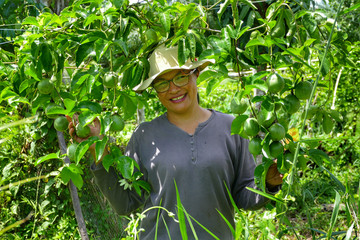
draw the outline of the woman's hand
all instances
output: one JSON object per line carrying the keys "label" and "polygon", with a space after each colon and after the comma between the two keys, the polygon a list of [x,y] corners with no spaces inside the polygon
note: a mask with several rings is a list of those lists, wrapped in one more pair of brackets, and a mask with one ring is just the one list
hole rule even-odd
{"label": "woman's hand", "polygon": [[102,138],[101,134],[100,136],[100,131],[101,127],[100,122],[98,118],[95,118],[93,122],[87,125],[90,129],[90,133],[89,134],[86,138],[82,138],[76,135],[76,126],[78,123],[78,116],[79,115],[75,114],[73,116],[73,120],[70,116],[66,116],[66,117],[69,122],[69,123],[68,127],[70,136],[77,142],[79,143],[84,141],[93,136],[98,136],[101,140]]}
{"label": "woman's hand", "polygon": [[274,162],[269,168],[266,175],[266,182],[267,186],[271,188],[271,187],[275,187],[282,184],[283,180],[283,174],[280,173],[277,168],[277,164],[276,159]]}

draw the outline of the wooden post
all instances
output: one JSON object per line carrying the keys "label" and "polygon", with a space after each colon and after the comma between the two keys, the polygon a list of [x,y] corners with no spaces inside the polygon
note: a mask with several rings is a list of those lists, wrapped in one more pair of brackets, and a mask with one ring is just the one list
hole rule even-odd
{"label": "wooden post", "polygon": [[[75,213],[75,215],[79,229],[81,237],[82,240],[89,240],[89,238],[87,232],[86,226],[81,209],[80,202],[78,194],[77,189],[71,180],[69,182],[69,187],[72,200],[73,206]],[[61,154],[65,154],[67,149],[67,146],[62,132],[57,131],[57,135]],[[66,156],[64,163],[70,163],[70,159]]]}

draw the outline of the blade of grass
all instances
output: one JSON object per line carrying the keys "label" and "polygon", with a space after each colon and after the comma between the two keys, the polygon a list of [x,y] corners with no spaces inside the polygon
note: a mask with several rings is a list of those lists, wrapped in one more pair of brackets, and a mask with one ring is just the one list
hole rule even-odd
{"label": "blade of grass", "polygon": [[171,240],[171,237],[170,232],[167,225],[165,220],[163,216],[162,217],[164,224],[165,227],[168,234],[169,240]]}
{"label": "blade of grass", "polygon": [[[309,98],[306,105],[305,113],[303,117],[303,122],[301,126],[299,136],[299,140],[297,144],[295,152],[292,166],[296,166],[297,162],[297,158],[299,153],[300,146],[300,142],[302,139],[304,132],[309,109],[312,102],[319,79],[321,75],[321,70],[325,61],[330,45],[335,26],[340,12],[340,10],[344,2],[344,0],[342,0],[337,10],[337,12],[335,18],[327,43],[323,57],[319,67],[316,79]],[[291,188],[293,184],[295,171],[295,167],[292,167],[290,171],[289,178],[289,186],[287,190],[287,194],[285,195],[289,195]]]}
{"label": "blade of grass", "polygon": [[218,210],[217,209],[218,212],[226,223],[230,229],[234,237],[235,237],[235,230],[231,224],[222,213]]}
{"label": "blade of grass", "polygon": [[183,207],[183,209],[184,213],[187,219],[192,232],[195,239],[198,240],[198,238],[195,230],[190,217],[191,217],[186,211]]}
{"label": "blade of grass", "polygon": [[221,240],[209,230],[195,219],[191,216],[189,215],[192,220],[196,223],[208,233],[215,239],[217,240]]}
{"label": "blade of grass", "polygon": [[339,207],[341,198],[339,193],[336,190],[336,195],[335,200],[334,207],[331,218],[329,232],[328,230],[327,236],[327,240],[331,240],[330,239],[332,236],[333,229],[335,225],[338,215],[339,211]]}
{"label": "blade of grass", "polygon": [[180,230],[181,235],[183,240],[187,240],[188,239],[186,227],[185,216],[183,209],[183,207],[180,198],[177,186],[175,179],[174,182],[176,190],[177,203],[178,215]]}
{"label": "blade of grass", "polygon": [[258,190],[248,187],[245,188],[247,189],[258,194],[263,196],[269,199],[280,203],[285,204],[285,201],[283,199],[277,198],[272,195]]}
{"label": "blade of grass", "polygon": [[354,221],[348,230],[346,236],[344,240],[350,240],[352,233],[352,232],[354,225],[355,222]]}

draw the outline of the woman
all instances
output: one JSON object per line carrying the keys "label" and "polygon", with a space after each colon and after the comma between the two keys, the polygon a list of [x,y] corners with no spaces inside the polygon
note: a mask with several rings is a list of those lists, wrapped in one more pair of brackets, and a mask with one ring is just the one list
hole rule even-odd
{"label": "woman", "polygon": [[[235,117],[209,109],[202,108],[198,102],[196,80],[200,72],[211,60],[188,62],[180,67],[177,58],[177,48],[167,48],[162,46],[155,50],[149,59],[150,65],[150,77],[134,89],[139,92],[151,86],[156,90],[158,98],[166,109],[166,113],[149,122],[142,123],[134,132],[127,147],[126,155],[131,157],[138,163],[146,181],[152,186],[149,196],[139,196],[133,191],[125,190],[119,185],[117,176],[112,168],[108,173],[100,164],[91,166],[97,184],[117,212],[122,215],[128,214],[143,205],[145,210],[155,206],[161,206],[173,213],[177,214],[177,193],[186,212],[194,219],[193,224],[198,239],[214,239],[204,228],[206,228],[220,239],[233,239],[232,233],[226,222],[227,220],[234,228],[234,209],[231,203],[232,197],[239,208],[256,209],[264,205],[269,200],[246,189],[246,187],[255,188],[254,179],[255,164],[252,156],[248,150],[248,140],[244,139],[237,135],[231,135],[231,123]],[[155,239],[155,233],[158,239],[182,239],[178,222],[168,216],[168,212],[160,210],[160,216],[157,209],[147,211],[146,217],[142,221],[141,226],[145,231],[140,234],[140,239]],[[283,180],[275,165],[270,168],[267,177],[268,187],[276,188]],[[92,131],[92,135],[99,135],[98,121]],[[187,232],[190,239],[193,235],[188,225]],[[70,122],[70,130],[71,136],[75,132]],[[230,197],[228,191],[232,192]]]}

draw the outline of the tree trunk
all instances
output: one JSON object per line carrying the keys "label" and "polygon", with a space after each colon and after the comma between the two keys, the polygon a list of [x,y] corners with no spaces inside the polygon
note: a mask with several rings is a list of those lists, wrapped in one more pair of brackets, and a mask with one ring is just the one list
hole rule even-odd
{"label": "tree trunk", "polygon": [[[89,240],[85,223],[81,209],[80,202],[78,195],[77,189],[71,180],[69,182],[69,187],[75,213],[75,215],[79,229],[81,237],[82,240]],[[65,154],[67,149],[67,146],[65,142],[64,137],[62,132],[57,131],[57,135],[60,149],[61,150],[61,154]],[[64,163],[70,163],[70,159],[66,156]]]}

